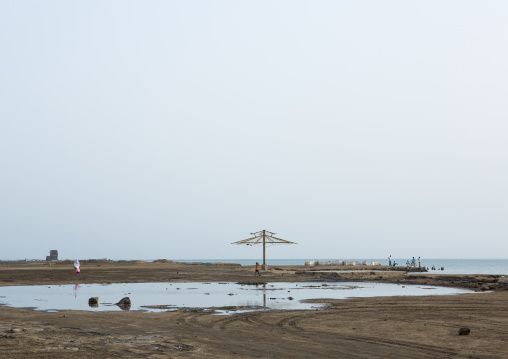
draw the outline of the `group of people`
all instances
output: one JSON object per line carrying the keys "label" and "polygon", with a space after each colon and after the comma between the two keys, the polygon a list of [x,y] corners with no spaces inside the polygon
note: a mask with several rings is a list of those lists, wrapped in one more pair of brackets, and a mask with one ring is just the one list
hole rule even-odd
{"label": "group of people", "polygon": [[[414,256],[411,261],[406,261],[406,266],[409,267],[416,267],[416,261]],[[389,264],[389,266],[394,266],[397,264],[394,260],[392,265],[392,259],[390,254],[388,258]],[[418,257],[418,266],[420,269],[421,265],[421,257]]]}
{"label": "group of people", "polygon": [[397,264],[394,259],[393,263],[392,264],[391,254],[388,258],[389,262],[389,266],[396,266]]}
{"label": "group of people", "polygon": [[[416,261],[414,256],[411,261],[407,261],[406,264],[407,267],[416,267]],[[420,269],[421,265],[421,259],[422,258],[418,257],[418,266]]]}

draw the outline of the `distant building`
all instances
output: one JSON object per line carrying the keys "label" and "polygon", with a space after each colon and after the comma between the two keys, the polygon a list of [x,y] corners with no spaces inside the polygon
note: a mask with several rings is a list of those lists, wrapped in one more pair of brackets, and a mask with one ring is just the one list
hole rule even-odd
{"label": "distant building", "polygon": [[54,261],[58,260],[58,251],[56,250],[50,250],[50,255],[48,256],[46,256],[46,261]]}

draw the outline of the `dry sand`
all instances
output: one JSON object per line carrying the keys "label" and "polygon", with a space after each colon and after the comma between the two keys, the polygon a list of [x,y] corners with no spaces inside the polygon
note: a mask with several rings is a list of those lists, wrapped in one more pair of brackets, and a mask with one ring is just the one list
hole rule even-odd
{"label": "dry sand", "polygon": [[[56,264],[26,262],[0,263],[0,285],[15,285],[135,282],[202,282],[206,281],[237,282],[298,282],[314,280],[357,280],[458,286],[478,290],[479,293],[448,296],[367,298],[329,301],[329,309],[317,311],[270,311],[246,313],[229,316],[204,314],[197,310],[184,309],[172,312],[157,313],[64,311],[52,313],[4,307],[0,307],[0,358],[168,358],[177,357],[200,358],[445,358],[508,358],[508,293],[506,280],[497,276],[462,276],[415,274],[400,272],[385,272],[386,267],[373,268],[360,272],[343,271],[318,273],[301,266],[280,266],[271,268],[260,277],[254,277],[252,266],[185,264],[163,261],[158,263],[91,261],[82,261],[82,273],[76,278],[71,261]],[[458,336],[460,327],[468,327],[472,330],[469,336]]]}

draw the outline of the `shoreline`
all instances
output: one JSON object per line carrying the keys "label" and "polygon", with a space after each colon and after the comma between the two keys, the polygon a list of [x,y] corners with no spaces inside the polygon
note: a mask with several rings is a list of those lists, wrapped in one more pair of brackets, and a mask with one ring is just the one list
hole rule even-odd
{"label": "shoreline", "polygon": [[[5,264],[0,262],[0,286],[11,285],[111,283],[164,282],[195,282],[218,281],[243,282],[258,281],[260,277],[253,277],[255,265],[245,266],[234,263],[224,263],[178,262],[163,259],[151,262],[137,261],[81,260],[81,272],[78,276],[74,275],[73,261],[68,260],[53,262],[32,262],[18,261]],[[263,282],[302,282],[316,280],[378,282],[400,284],[420,284],[455,287],[480,291],[499,291],[508,290],[508,278],[503,275],[487,274],[464,275],[460,274],[430,273],[413,268],[408,272],[400,267],[380,266],[341,266],[311,267],[300,265],[278,266],[274,265],[261,272]]]}

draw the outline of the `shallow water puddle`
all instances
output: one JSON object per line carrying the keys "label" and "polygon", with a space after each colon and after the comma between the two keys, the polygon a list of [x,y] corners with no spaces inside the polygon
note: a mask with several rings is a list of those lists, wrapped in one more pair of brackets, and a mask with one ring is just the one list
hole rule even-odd
{"label": "shallow water puddle", "polygon": [[[0,287],[0,305],[46,311],[71,310],[106,311],[118,311],[127,309],[115,305],[124,297],[130,297],[131,303],[128,310],[134,311],[157,312],[187,308],[205,308],[204,313],[213,308],[219,313],[235,313],[256,310],[286,310],[319,309],[324,306],[316,303],[304,303],[305,300],[326,298],[341,299],[356,297],[444,295],[467,293],[472,291],[462,289],[427,286],[353,282],[343,283],[322,282],[302,283],[287,283],[283,282],[252,285],[251,284],[215,282],[199,283],[125,283],[103,284],[50,285],[40,286],[10,286]],[[98,305],[93,306],[89,305],[90,297],[99,297]]]}

